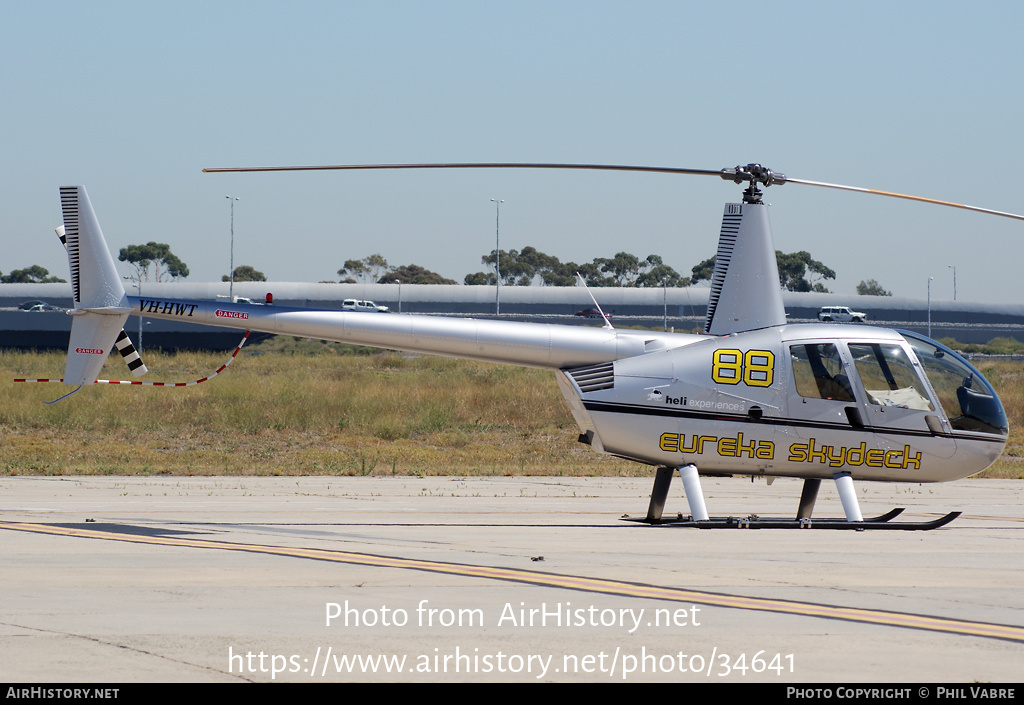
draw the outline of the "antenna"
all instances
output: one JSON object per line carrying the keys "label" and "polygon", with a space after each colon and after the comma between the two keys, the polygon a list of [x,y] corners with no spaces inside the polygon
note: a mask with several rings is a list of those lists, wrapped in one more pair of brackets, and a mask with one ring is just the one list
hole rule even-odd
{"label": "antenna", "polygon": [[605,323],[604,323],[603,327],[613,331],[614,329],[607,316],[603,311],[587,285],[584,279],[578,271],[577,276],[585,288],[588,294],[592,300],[595,306],[601,315]]}

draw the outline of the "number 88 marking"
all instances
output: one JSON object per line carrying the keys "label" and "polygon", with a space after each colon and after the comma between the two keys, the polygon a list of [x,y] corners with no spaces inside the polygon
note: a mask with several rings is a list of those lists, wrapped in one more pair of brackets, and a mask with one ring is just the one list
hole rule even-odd
{"label": "number 88 marking", "polygon": [[737,349],[722,349],[715,352],[713,357],[712,378],[716,383],[734,385],[742,382],[748,386],[763,387],[770,387],[773,381],[774,361],[774,355],[771,351],[759,350],[749,350],[744,353]]}

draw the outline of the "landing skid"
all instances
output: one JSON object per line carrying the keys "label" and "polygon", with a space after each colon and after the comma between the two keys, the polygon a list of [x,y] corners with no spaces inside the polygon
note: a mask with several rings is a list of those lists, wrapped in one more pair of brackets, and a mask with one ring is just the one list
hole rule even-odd
{"label": "landing skid", "polygon": [[674,518],[662,518],[674,472],[674,468],[663,466],[657,468],[647,515],[641,518],[623,515],[623,520],[656,525],[668,525],[709,529],[732,528],[765,529],[829,529],[862,530],[930,530],[944,526],[960,516],[961,512],[951,512],[933,521],[888,523],[905,509],[897,508],[884,514],[866,519],[862,517],[852,477],[849,472],[839,472],[833,476],[846,516],[842,518],[811,519],[821,480],[817,478],[805,478],[796,519],[762,518],[755,514],[744,517],[710,517],[707,512],[697,468],[692,464],[677,467],[683,481],[686,498],[690,506],[690,515],[676,514]]}
{"label": "landing skid", "polygon": [[887,513],[857,521],[851,521],[844,518],[798,519],[764,518],[754,515],[743,517],[714,517],[701,521],[694,520],[691,515],[678,514],[674,517],[652,518],[623,516],[622,520],[655,525],[666,525],[707,529],[832,529],[859,530],[930,530],[946,525],[960,516],[961,512],[955,511],[932,521],[888,523],[894,518],[903,512],[905,508],[895,508]]}

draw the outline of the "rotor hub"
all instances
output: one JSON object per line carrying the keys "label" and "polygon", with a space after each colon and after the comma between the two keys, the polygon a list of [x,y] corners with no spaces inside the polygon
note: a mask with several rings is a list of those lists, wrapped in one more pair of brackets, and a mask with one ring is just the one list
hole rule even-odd
{"label": "rotor hub", "polygon": [[721,170],[721,178],[738,183],[749,182],[749,187],[743,191],[743,202],[748,203],[761,203],[761,192],[758,188],[758,184],[767,187],[776,184],[786,184],[785,174],[777,173],[757,163],[751,163],[745,166],[738,166]]}

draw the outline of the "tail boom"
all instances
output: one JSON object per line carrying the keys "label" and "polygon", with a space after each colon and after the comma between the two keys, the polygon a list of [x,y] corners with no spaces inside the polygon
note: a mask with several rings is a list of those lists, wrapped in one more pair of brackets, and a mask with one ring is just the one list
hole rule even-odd
{"label": "tail boom", "polygon": [[233,304],[205,301],[128,297],[133,314],[146,317],[320,339],[352,344],[540,368],[557,369],[610,361],[642,354],[655,347],[661,349],[688,344],[704,337],[685,334],[668,334],[645,331],[627,331],[533,323],[394,314],[384,314],[284,307],[275,305]]}

